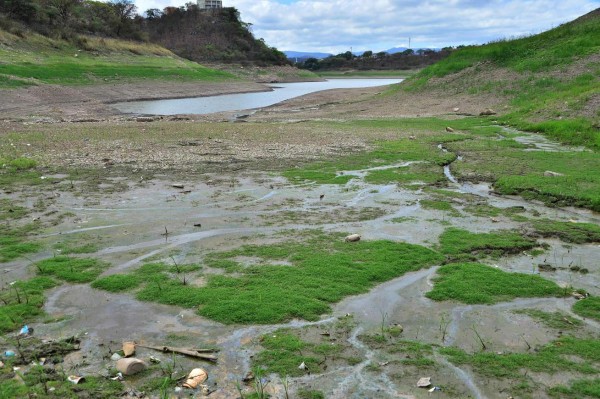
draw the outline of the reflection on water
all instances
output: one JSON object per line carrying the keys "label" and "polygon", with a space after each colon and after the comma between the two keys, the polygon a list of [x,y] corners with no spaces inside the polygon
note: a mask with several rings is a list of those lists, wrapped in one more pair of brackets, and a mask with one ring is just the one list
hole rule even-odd
{"label": "reflection on water", "polygon": [[121,112],[128,113],[162,115],[189,114],[206,114],[227,111],[234,111],[260,108],[275,104],[288,99],[319,91],[331,89],[372,87],[399,83],[403,79],[333,79],[327,81],[272,84],[273,91],[254,93],[231,94],[215,96],[178,99],[144,101],[117,103],[112,105]]}

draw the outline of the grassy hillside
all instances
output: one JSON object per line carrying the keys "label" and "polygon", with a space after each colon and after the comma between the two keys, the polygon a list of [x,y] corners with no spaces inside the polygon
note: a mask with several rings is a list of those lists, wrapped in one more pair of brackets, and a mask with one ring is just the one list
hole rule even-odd
{"label": "grassy hillside", "polygon": [[543,132],[554,138],[570,144],[584,145],[600,150],[600,8],[576,20],[540,34],[513,40],[502,40],[482,46],[467,47],[454,52],[451,56],[424,70],[405,84],[405,90],[420,91],[441,85],[451,92],[499,96],[505,99],[508,106],[498,121],[523,129]]}
{"label": "grassy hillside", "polygon": [[0,30],[0,88],[12,88],[40,84],[54,84],[71,85],[113,81],[133,81],[141,79],[180,80],[222,80],[234,78],[231,74],[207,68],[196,63],[182,59],[159,45],[118,40],[89,37],[80,37],[75,43],[67,41],[53,39],[34,33],[24,33],[19,36]]}

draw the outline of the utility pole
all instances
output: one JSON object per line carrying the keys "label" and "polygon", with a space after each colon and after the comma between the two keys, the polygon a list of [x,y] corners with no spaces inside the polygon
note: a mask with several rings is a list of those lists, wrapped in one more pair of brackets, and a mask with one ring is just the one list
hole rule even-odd
{"label": "utility pole", "polygon": [[411,37],[407,38],[409,39],[408,42],[409,43],[408,46],[409,50],[411,47]]}

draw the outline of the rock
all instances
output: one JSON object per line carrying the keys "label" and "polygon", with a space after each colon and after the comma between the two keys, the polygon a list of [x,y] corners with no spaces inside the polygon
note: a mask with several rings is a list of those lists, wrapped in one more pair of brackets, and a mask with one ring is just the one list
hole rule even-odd
{"label": "rock", "polygon": [[181,385],[186,388],[195,389],[201,384],[208,379],[208,373],[204,369],[200,368],[195,368],[189,373],[187,378],[185,382]]}
{"label": "rock", "polygon": [[255,377],[254,373],[252,371],[248,371],[248,373],[243,377],[242,381],[246,383],[248,383],[254,381]]}
{"label": "rock", "polygon": [[431,377],[423,377],[419,379],[417,383],[417,387],[422,388],[426,388],[430,386],[431,386]]}
{"label": "rock", "polygon": [[496,115],[496,112],[493,110],[489,108],[486,109],[479,113],[480,116],[485,116]]}
{"label": "rock", "polygon": [[412,135],[408,137],[410,140],[415,140],[416,138],[416,136]]}
{"label": "rock", "polygon": [[453,112],[459,112],[460,110],[460,108],[456,107],[454,109],[453,107]]}
{"label": "rock", "polygon": [[307,367],[305,363],[306,362],[302,362],[299,366],[298,369],[305,370],[307,369]]}
{"label": "rock", "polygon": [[171,186],[174,188],[182,189],[186,186],[184,184],[180,183],[173,183]]}
{"label": "rock", "polygon": [[548,171],[550,170],[544,172],[544,174],[545,177],[555,177],[564,176],[564,174],[558,172]]}
{"label": "rock", "polygon": [[115,354],[114,352],[110,358],[111,360],[116,361],[120,360],[123,357],[120,354],[115,352]]}
{"label": "rock", "polygon": [[556,268],[553,266],[549,264],[544,263],[538,265],[538,269],[542,272],[552,272],[556,271]]}
{"label": "rock", "polygon": [[129,357],[135,353],[135,350],[136,346],[134,342],[124,342],[122,348],[125,357]]}
{"label": "rock", "polygon": [[360,240],[361,238],[362,237],[358,234],[352,234],[346,237],[345,236],[345,241],[348,242],[356,242]]}
{"label": "rock", "polygon": [[146,364],[142,360],[135,358],[123,358],[118,360],[116,366],[117,370],[124,375],[133,375],[142,371],[146,369]]}
{"label": "rock", "polygon": [[454,129],[450,127],[447,127],[445,128],[446,132],[454,132]]}

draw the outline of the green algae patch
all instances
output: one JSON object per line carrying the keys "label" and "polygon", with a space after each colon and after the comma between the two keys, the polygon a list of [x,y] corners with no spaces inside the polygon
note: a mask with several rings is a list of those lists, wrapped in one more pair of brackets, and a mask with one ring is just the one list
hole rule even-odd
{"label": "green algae patch", "polygon": [[[123,285],[122,290],[134,289],[137,299],[191,308],[196,306],[200,315],[228,324],[270,324],[283,322],[296,318],[315,321],[322,315],[331,311],[330,305],[350,295],[365,293],[375,285],[440,262],[444,258],[434,251],[421,246],[387,241],[364,241],[349,243],[343,241],[343,235],[332,235],[320,234],[312,237],[303,242],[292,241],[268,245],[249,245],[230,251],[212,254],[207,261],[207,265],[218,267],[226,260],[227,268],[238,271],[235,275],[204,275],[206,281],[203,286],[192,285],[182,276],[166,270],[164,265],[152,266],[146,264],[143,272],[133,272],[126,275],[140,280],[138,289],[134,288],[135,283],[126,283],[127,277],[120,277],[111,282],[104,278],[93,283],[95,287],[118,291],[117,283]],[[249,265],[240,264],[239,258],[251,258],[255,260]]]}
{"label": "green algae patch", "polygon": [[491,304],[504,301],[508,301],[518,298],[547,297],[556,297],[564,295],[564,290],[553,282],[531,274],[509,273],[486,265],[475,263],[460,263],[456,264],[450,264],[440,267],[434,280],[434,288],[425,296],[435,301],[453,300],[469,304]]}

